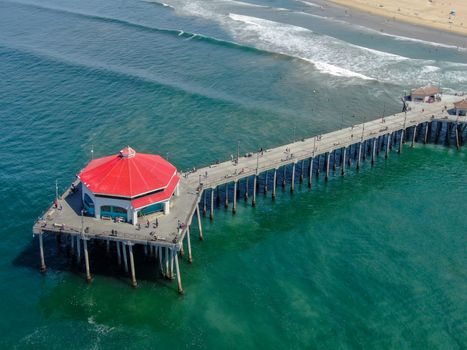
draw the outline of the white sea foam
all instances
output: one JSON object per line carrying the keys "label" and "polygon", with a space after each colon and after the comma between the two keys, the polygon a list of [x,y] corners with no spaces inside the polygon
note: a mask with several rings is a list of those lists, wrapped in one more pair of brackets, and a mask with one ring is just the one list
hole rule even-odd
{"label": "white sea foam", "polygon": [[226,2],[234,3],[236,4],[245,6],[250,7],[262,8],[266,8],[269,6],[260,5],[246,2],[235,0],[223,0]]}
{"label": "white sea foam", "polygon": [[322,8],[322,6],[312,2],[304,0],[296,0],[296,1],[304,4],[308,6],[319,8]]}
{"label": "white sea foam", "polygon": [[[243,45],[252,47],[269,52],[290,56],[311,63],[320,72],[334,76],[352,78],[348,81],[355,82],[359,79],[366,80],[372,79],[380,81],[405,85],[421,85],[433,82],[441,83],[448,80],[449,84],[454,83],[467,84],[466,66],[457,63],[410,58],[353,44],[298,26],[232,12],[232,7],[225,4],[235,3],[235,0],[215,0],[211,2],[196,0],[165,0],[175,3],[174,7],[181,15],[196,16],[218,23],[232,37],[234,42]],[[389,36],[388,34],[378,32],[378,34]],[[327,20],[334,20],[325,17],[321,18]],[[291,15],[299,13],[291,11]],[[269,15],[266,10],[265,16]],[[318,15],[306,14],[312,16]]]}
{"label": "white sea foam", "polygon": [[316,44],[323,39],[327,38],[332,41],[331,38],[314,34],[311,30],[301,27],[280,23],[258,18],[230,13],[229,17],[234,20],[247,24],[242,28],[250,32],[256,32],[261,43],[266,44],[262,49],[268,50],[295,57],[311,63],[320,71],[324,73],[339,77],[349,77],[369,80],[374,79],[362,73],[353,71],[346,67],[342,67],[326,60],[326,55],[324,51],[317,49]]}

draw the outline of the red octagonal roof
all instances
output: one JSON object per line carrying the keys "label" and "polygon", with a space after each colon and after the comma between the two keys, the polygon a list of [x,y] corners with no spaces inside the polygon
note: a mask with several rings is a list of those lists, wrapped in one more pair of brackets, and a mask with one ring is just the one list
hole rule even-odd
{"label": "red octagonal roof", "polygon": [[133,198],[145,194],[159,190],[165,189],[171,182],[177,171],[175,167],[167,161],[158,155],[154,155],[141,153],[136,153],[131,147],[127,146],[116,155],[96,159],[91,161],[81,172],[78,177],[93,193],[114,196]]}

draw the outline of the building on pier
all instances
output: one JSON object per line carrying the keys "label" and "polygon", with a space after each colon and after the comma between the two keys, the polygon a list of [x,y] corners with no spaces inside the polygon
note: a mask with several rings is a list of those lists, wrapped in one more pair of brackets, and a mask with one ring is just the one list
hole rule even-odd
{"label": "building on pier", "polygon": [[465,99],[454,104],[455,112],[456,115],[465,116],[467,115],[467,99]]}
{"label": "building on pier", "polygon": [[432,86],[429,85],[424,87],[413,89],[411,91],[410,97],[411,101],[416,102],[432,102],[439,101],[440,99],[441,91],[438,87]]}
{"label": "building on pier", "polygon": [[101,219],[127,222],[137,225],[138,217],[158,212],[169,214],[172,196],[178,194],[178,190],[180,178],[175,167],[170,163],[158,155],[138,153],[128,145],[116,155],[108,156],[92,160],[78,175],[81,184],[82,201],[86,215]]}

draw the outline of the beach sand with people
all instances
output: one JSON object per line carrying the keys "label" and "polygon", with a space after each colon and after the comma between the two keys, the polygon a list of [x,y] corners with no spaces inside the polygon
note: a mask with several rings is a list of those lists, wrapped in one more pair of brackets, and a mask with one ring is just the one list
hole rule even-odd
{"label": "beach sand with people", "polygon": [[455,33],[463,35],[467,35],[467,0],[400,0],[396,1],[392,0],[329,0],[332,2],[347,7],[399,21]]}

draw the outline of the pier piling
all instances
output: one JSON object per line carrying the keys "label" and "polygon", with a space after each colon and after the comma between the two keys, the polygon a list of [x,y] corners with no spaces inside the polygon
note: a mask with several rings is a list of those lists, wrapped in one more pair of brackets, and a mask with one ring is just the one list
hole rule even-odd
{"label": "pier piling", "polygon": [[118,265],[121,266],[121,258],[120,243],[119,241],[116,241],[116,245],[117,255]]}
{"label": "pier piling", "polygon": [[45,260],[44,256],[43,239],[43,233],[39,234],[39,241],[40,259],[40,270],[41,272],[45,272],[46,270]]}
{"label": "pier piling", "polygon": [[175,265],[177,278],[178,290],[179,294],[184,294],[184,291],[182,285],[181,276],[179,266],[178,257],[176,253],[175,255]]}
{"label": "pier piling", "polygon": [[277,175],[277,169],[275,168],[274,170],[272,190],[272,199],[274,200],[276,196],[276,191]]}
{"label": "pier piling", "polygon": [[191,264],[193,260],[192,257],[191,241],[190,236],[190,230],[189,225],[186,230],[187,243],[188,255],[188,262]]}
{"label": "pier piling", "polygon": [[211,190],[211,195],[210,212],[210,220],[212,221],[214,218],[214,194],[215,190],[213,187]]}
{"label": "pier piling", "polygon": [[232,213],[234,214],[236,213],[236,209],[237,203],[236,204],[237,198],[237,181],[234,181],[234,187],[233,200]]}
{"label": "pier piling", "polygon": [[342,153],[341,171],[341,173],[342,177],[343,176],[345,175],[346,167],[346,152],[347,148],[345,147],[344,146]]}
{"label": "pier piling", "polygon": [[132,248],[133,244],[128,244],[129,254],[130,263],[131,277],[131,283],[132,287],[136,288],[137,287],[137,283],[135,273],[135,267],[133,254],[133,250]]}
{"label": "pier piling", "polygon": [[255,175],[254,178],[253,190],[252,205],[254,208],[256,205],[256,195],[257,179],[257,175]]}
{"label": "pier piling", "polygon": [[84,252],[85,266],[86,280],[88,283],[91,282],[92,279],[90,271],[89,255],[88,251],[87,242],[88,238],[83,238],[83,248]]}
{"label": "pier piling", "polygon": [[326,158],[326,170],[325,181],[328,181],[329,177],[330,163],[330,158],[331,152],[328,152]]}
{"label": "pier piling", "polygon": [[199,206],[197,206],[196,209],[197,220],[198,224],[199,234],[199,238],[200,240],[204,240],[202,228],[201,218],[200,215]]}
{"label": "pier piling", "polygon": [[122,242],[122,246],[123,256],[124,267],[125,273],[129,274],[128,273],[128,263],[127,254],[126,243],[124,242]]}
{"label": "pier piling", "polygon": [[314,159],[312,156],[310,159],[309,172],[308,183],[308,187],[311,188],[312,186],[312,179],[313,167],[313,163]]}
{"label": "pier piling", "polygon": [[290,190],[292,194],[294,192],[294,188],[295,174],[296,163],[294,162],[292,166],[291,184]]}

